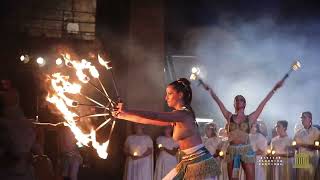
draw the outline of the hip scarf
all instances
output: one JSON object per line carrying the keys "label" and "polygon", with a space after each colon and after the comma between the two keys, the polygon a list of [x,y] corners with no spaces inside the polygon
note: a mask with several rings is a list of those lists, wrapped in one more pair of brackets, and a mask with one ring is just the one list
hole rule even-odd
{"label": "hip scarf", "polygon": [[237,145],[231,145],[229,146],[227,151],[226,158],[227,162],[229,162],[233,161],[233,166],[232,177],[234,178],[238,178],[239,176],[240,164],[241,162],[246,163],[255,163],[256,159],[255,158],[255,153],[252,148],[250,144],[241,144]]}
{"label": "hip scarf", "polygon": [[218,163],[204,146],[203,144],[191,148],[183,151],[182,161],[179,163],[175,169],[177,173],[175,177],[173,177],[173,180],[180,180],[184,179],[191,180],[196,180],[217,176],[221,173],[219,164]]}

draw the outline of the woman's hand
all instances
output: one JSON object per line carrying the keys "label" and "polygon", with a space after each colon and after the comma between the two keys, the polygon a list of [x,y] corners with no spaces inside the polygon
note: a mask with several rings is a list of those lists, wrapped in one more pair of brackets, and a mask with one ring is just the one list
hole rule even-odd
{"label": "woman's hand", "polygon": [[273,91],[275,91],[281,87],[283,86],[285,80],[283,79],[278,82],[276,84],[273,89]]}
{"label": "woman's hand", "polygon": [[116,118],[120,118],[119,119],[121,118],[121,114],[123,114],[124,113],[126,108],[125,109],[125,104],[123,103],[118,103],[116,107],[112,112],[112,116]]}

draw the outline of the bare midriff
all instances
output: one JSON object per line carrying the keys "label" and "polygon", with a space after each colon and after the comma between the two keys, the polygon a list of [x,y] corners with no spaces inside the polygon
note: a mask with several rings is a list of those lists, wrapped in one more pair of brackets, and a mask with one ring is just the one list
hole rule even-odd
{"label": "bare midriff", "polygon": [[199,133],[196,126],[195,122],[189,121],[191,122],[176,122],[174,127],[173,138],[173,139],[177,141],[181,150],[187,149],[191,148],[200,144],[202,144],[202,141]]}
{"label": "bare midriff", "polygon": [[249,138],[249,134],[241,130],[237,129],[235,130],[234,130],[228,133],[228,135],[229,141],[231,145],[248,144]]}

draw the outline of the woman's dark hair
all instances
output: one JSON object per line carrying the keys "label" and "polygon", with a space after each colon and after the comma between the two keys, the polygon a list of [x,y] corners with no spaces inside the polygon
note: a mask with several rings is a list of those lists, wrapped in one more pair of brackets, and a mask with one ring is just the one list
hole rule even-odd
{"label": "woman's dark hair", "polygon": [[260,125],[258,123],[254,123],[251,125],[251,129],[255,124],[256,130],[257,128],[257,133],[263,134],[262,133],[260,129]]}
{"label": "woman's dark hair", "polygon": [[181,92],[183,93],[183,101],[186,108],[191,111],[195,119],[195,115],[193,109],[191,108],[192,94],[192,90],[190,86],[190,81],[185,78],[181,78],[169,84],[169,86],[172,86],[178,93]]}
{"label": "woman's dark hair", "polygon": [[192,91],[190,86],[190,82],[185,78],[181,78],[177,80],[169,84],[169,85],[174,87],[174,89],[178,92],[182,92],[183,94],[183,100],[185,104],[186,105],[190,105],[192,100]]}
{"label": "woman's dark hair", "polygon": [[236,95],[234,99],[235,100],[240,100],[244,102],[246,105],[246,99],[241,95]]}
{"label": "woman's dark hair", "polygon": [[284,120],[280,120],[276,122],[280,124],[284,127],[282,128],[285,128],[287,130],[288,125],[288,121]]}

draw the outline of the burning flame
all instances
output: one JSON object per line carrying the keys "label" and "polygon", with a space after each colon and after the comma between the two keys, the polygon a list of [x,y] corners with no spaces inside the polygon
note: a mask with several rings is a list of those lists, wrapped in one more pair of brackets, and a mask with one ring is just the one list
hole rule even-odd
{"label": "burning flame", "polygon": [[110,61],[105,61],[98,53],[98,59],[99,63],[107,69],[107,70],[112,69],[112,67],[110,63]]}
{"label": "burning flame", "polygon": [[200,68],[196,67],[193,67],[191,70],[190,80],[196,80],[200,74]]}
{"label": "burning flame", "polygon": [[107,150],[109,144],[109,140],[104,143],[100,144],[100,143],[96,141],[96,132],[93,130],[91,130],[92,146],[96,149],[99,156],[100,157],[104,159],[106,159],[108,155]]}
{"label": "burning flame", "polygon": [[301,63],[299,61],[295,61],[292,65],[293,66],[291,66],[294,71],[296,71],[301,68]]}
{"label": "burning flame", "polygon": [[82,59],[79,63],[79,61],[72,60],[70,59],[70,55],[66,54],[67,55],[63,55],[64,61],[65,59],[65,64],[70,67],[72,67],[76,70],[76,74],[79,80],[84,83],[88,83],[90,80],[90,79],[85,73],[84,75],[84,70],[89,70],[91,76],[95,78],[97,78],[99,77],[99,73],[95,66],[91,65],[91,62],[86,61],[88,60]]}
{"label": "burning flame", "polygon": [[[96,131],[92,129],[89,135],[85,133],[78,127],[76,123],[80,116],[68,108],[78,106],[78,102],[68,97],[66,93],[77,95],[75,94],[81,94],[81,90],[82,86],[80,84],[74,83],[69,82],[69,76],[64,76],[59,73],[55,73],[50,76],[51,85],[54,93],[49,93],[46,99],[49,102],[55,105],[58,110],[62,113],[64,118],[66,121],[64,124],[70,128],[78,142],[78,146],[83,146],[81,145],[89,146],[90,141],[92,145],[96,150],[100,158],[106,159],[108,155],[107,150],[109,144],[109,140],[101,144],[96,141]],[[70,54],[64,54],[63,57],[67,66],[72,67],[76,70],[76,74],[80,82],[84,83],[88,83],[90,79],[85,73],[84,75],[84,70],[88,70],[90,74],[93,78],[99,78],[99,73],[95,67],[89,62],[84,59],[80,61],[71,60]]]}

